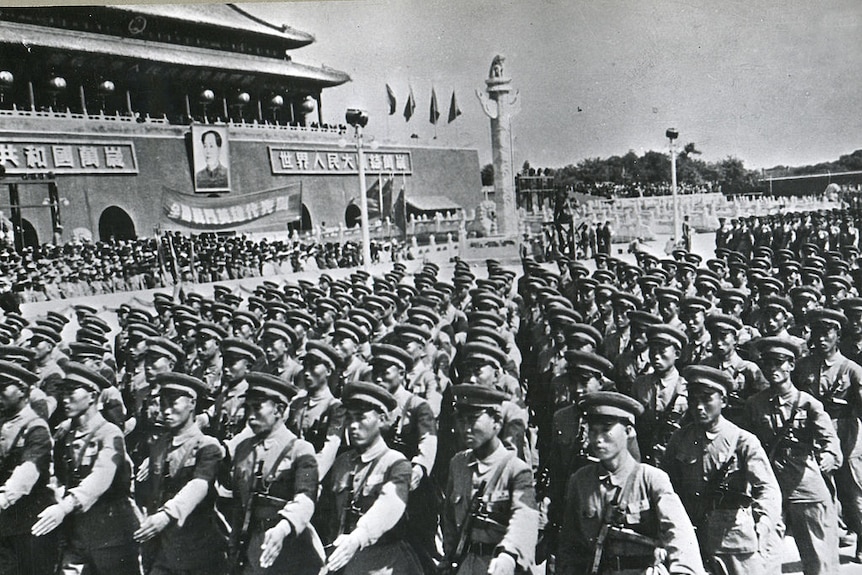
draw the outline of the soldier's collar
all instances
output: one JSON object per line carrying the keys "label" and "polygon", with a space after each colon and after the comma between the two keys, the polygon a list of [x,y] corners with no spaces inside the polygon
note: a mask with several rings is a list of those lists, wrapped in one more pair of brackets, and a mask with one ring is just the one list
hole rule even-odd
{"label": "soldier's collar", "polygon": [[603,483],[609,483],[620,488],[624,485],[626,480],[637,464],[634,458],[628,455],[618,469],[612,472],[600,464],[597,467],[599,481]]}
{"label": "soldier's collar", "polygon": [[471,466],[475,465],[480,475],[483,474],[489,469],[495,466],[498,462],[507,457],[508,451],[501,442],[496,450],[484,459],[478,459],[472,451],[470,464]]}
{"label": "soldier's collar", "polygon": [[360,460],[364,463],[369,463],[385,452],[388,448],[384,440],[379,435],[374,444],[360,454]]}
{"label": "soldier's collar", "polygon": [[173,436],[171,442],[173,446],[179,446],[184,444],[189,440],[197,437],[204,434],[196,424],[191,426],[186,430],[178,434]]}

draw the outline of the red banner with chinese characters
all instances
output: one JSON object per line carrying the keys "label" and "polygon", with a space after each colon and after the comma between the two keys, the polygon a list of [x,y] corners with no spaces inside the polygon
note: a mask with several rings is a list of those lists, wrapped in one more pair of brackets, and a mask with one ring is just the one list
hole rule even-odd
{"label": "red banner with chinese characters", "polygon": [[162,205],[164,217],[172,224],[201,231],[215,231],[227,228],[269,228],[277,224],[286,224],[301,219],[302,207],[302,191],[301,184],[295,184],[285,187],[237,196],[211,197],[193,196],[163,187]]}

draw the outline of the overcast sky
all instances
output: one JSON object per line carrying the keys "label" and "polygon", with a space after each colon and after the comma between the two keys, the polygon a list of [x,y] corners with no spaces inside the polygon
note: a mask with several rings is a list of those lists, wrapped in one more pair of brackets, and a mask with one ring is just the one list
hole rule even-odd
{"label": "overcast sky", "polygon": [[[334,67],[352,75],[351,83],[323,92],[324,122],[342,122],[346,107],[365,107],[371,118],[366,132],[381,141],[478,148],[482,164],[490,162],[490,129],[474,91],[483,88],[494,54],[506,55],[505,71],[520,92],[522,111],[513,120],[516,168],[528,159],[534,167],[560,167],[586,158],[666,148],[665,129],[677,127],[682,143],[694,141],[708,161],[732,155],[741,158],[749,169],[827,161],[862,147],[862,2],[856,0],[723,0],[711,2],[596,0],[328,0],[243,5],[247,10],[276,24],[284,23],[313,34],[317,42],[292,54],[296,62]],[[441,114],[436,142],[429,116],[431,86],[435,87]],[[401,114],[411,85],[417,102],[416,114],[408,124]],[[445,122],[453,89],[464,114],[450,125]],[[396,115],[388,117],[385,84],[393,87],[399,101]]]}

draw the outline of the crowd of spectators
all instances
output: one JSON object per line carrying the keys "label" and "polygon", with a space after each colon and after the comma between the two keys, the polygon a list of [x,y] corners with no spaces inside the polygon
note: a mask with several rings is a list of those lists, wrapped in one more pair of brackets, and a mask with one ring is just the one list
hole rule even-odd
{"label": "crowd of spectators", "polygon": [[[185,282],[201,283],[257,277],[267,277],[313,269],[328,269],[361,265],[361,247],[355,242],[319,242],[307,239],[273,240],[252,240],[244,236],[228,236],[209,233],[188,236],[173,231],[156,237],[94,242],[75,240],[60,246],[48,244],[24,248],[19,255],[11,244],[0,247],[0,294],[13,294],[12,300],[24,303],[71,298],[117,292],[166,287],[181,279]],[[410,259],[409,248],[397,240],[371,243],[372,262]]]}
{"label": "crowd of spectators", "polygon": [[[611,198],[630,198],[663,196],[672,195],[671,183],[645,183],[633,182],[622,184],[610,182],[597,182],[595,183],[577,183],[573,191],[590,195]],[[720,187],[715,183],[709,182],[701,184],[679,183],[677,187],[678,194],[698,194],[718,192]]]}

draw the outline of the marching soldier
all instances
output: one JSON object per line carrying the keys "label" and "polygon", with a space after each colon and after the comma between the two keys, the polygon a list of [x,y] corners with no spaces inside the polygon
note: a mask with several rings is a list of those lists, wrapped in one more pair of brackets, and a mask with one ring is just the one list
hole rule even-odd
{"label": "marching soldier", "polygon": [[646,327],[663,323],[661,317],[642,311],[628,311],[631,325],[630,329],[631,336],[629,349],[615,358],[614,380],[617,386],[617,390],[624,393],[628,393],[637,377],[650,373],[652,369],[649,359],[649,349],[646,332]]}
{"label": "marching soldier", "polygon": [[213,394],[219,389],[223,366],[223,360],[220,349],[220,344],[227,336],[227,332],[219,326],[210,322],[199,322],[195,329],[195,343],[196,351],[195,360],[190,367],[189,374],[201,380],[206,384],[209,394]]}
{"label": "marching soldier", "polygon": [[[826,476],[838,469],[843,461],[838,438],[831,421],[820,402],[809,394],[794,387],[790,378],[800,352],[791,342],[777,337],[766,337],[758,341],[761,367],[770,387],[753,396],[746,403],[745,426],[757,436],[765,448],[782,492],[785,521],[792,532],[802,561],[803,571],[806,575],[838,572],[839,544],[836,509]],[[773,552],[767,562],[767,572],[780,573],[780,561]]]}
{"label": "marching soldier", "polygon": [[352,448],[337,458],[329,477],[324,483],[321,498],[321,522],[326,523],[326,538],[332,551],[325,566],[330,573],[344,569],[344,575],[365,575],[369,573],[389,573],[393,575],[419,575],[423,571],[411,547],[405,540],[406,521],[405,512],[412,473],[412,465],[401,453],[388,447],[381,434],[388,414],[397,408],[397,400],[384,388],[376,384],[360,382],[346,386],[342,397],[347,412],[347,434]]}
{"label": "marching soldier", "polygon": [[245,398],[248,388],[247,376],[253,364],[264,356],[263,350],[254,344],[237,338],[227,338],[222,341],[221,346],[223,361],[223,368],[220,387],[211,406],[201,415],[202,427],[206,429],[207,433],[227,443],[229,449],[236,445],[233,439],[241,434],[246,426],[247,414],[245,407]]}
{"label": "marching soldier", "polygon": [[713,572],[740,575],[759,573],[764,567],[764,558],[773,533],[781,527],[781,493],[766,454],[757,438],[724,418],[723,410],[727,405],[727,396],[736,389],[736,384],[727,372],[708,366],[688,366],[683,372],[689,385],[689,412],[693,421],[671,437],[664,460],[664,467],[696,528],[703,559],[708,566],[715,563]]}
{"label": "marching soldier", "polygon": [[101,575],[137,575],[139,571],[138,548],[132,537],[139,525],[130,497],[131,485],[131,469],[126,453],[121,430],[104,419],[98,410],[98,395],[110,384],[101,375],[79,364],[70,361],[65,367],[65,376],[62,381],[64,414],[69,418],[60,424],[55,435],[54,458],[55,474],[64,491],[58,502],[44,509],[30,531],[37,537],[46,535],[63,525],[65,533],[65,546],[60,559],[63,572],[78,573],[85,572]]}
{"label": "marching soldier", "polygon": [[306,345],[306,352],[303,360],[305,393],[301,393],[291,402],[287,424],[288,428],[301,439],[309,442],[315,450],[319,476],[324,479],[331,468],[342,445],[344,426],[344,408],[340,400],[332,394],[330,382],[339,378],[342,359],[334,348],[319,340],[309,340]]}
{"label": "marching soldier", "polygon": [[862,474],[862,426],[859,421],[862,416],[862,367],[844,356],[839,349],[840,333],[846,326],[848,320],[842,312],[826,308],[814,311],[809,315],[811,331],[809,355],[800,359],[798,365],[793,374],[793,379],[798,388],[810,394],[822,403],[838,434],[844,461],[835,474],[837,492],[844,518],[850,531],[857,534],[856,559],[862,563]]}
{"label": "marching soldier", "polygon": [[688,343],[683,350],[679,363],[683,366],[701,364],[709,354],[712,348],[710,334],[706,327],[705,319],[711,306],[710,302],[702,298],[696,297],[690,297],[683,300],[681,304],[681,317],[685,324],[685,330],[688,337]]}
{"label": "marching soldier", "polygon": [[589,442],[599,462],[590,464],[576,472],[569,481],[558,548],[557,573],[563,575],[641,573],[650,568],[659,573],[662,568],[672,575],[704,573],[694,529],[679,498],[665,472],[637,462],[627,450],[629,439],[635,435],[635,418],[643,413],[643,406],[630,397],[614,392],[599,391],[585,395],[580,404],[587,421]]}
{"label": "marching soldier", "polygon": [[632,386],[631,396],[645,408],[638,424],[638,442],[646,462],[658,464],[670,435],[678,428],[687,408],[687,395],[686,382],[677,369],[676,364],[687,342],[687,338],[684,332],[669,325],[655,325],[647,327],[647,337],[651,364],[654,372],[637,378]]}
{"label": "marching soldier", "polygon": [[48,485],[51,462],[51,435],[46,421],[33,410],[29,400],[31,387],[39,380],[37,375],[21,366],[7,361],[0,361],[0,480],[0,572],[15,574],[54,573],[57,556],[57,532],[38,538],[31,535],[30,530],[40,511],[54,502],[54,494]]}
{"label": "marching soldier", "polygon": [[503,446],[498,436],[502,425],[501,406],[506,397],[501,391],[476,384],[462,384],[454,387],[457,415],[466,434],[468,449],[457,454],[450,463],[442,528],[446,567],[459,574],[511,575],[516,572],[528,573],[533,565],[539,518],[530,467]]}
{"label": "marching soldier", "polygon": [[271,320],[263,324],[259,342],[266,355],[266,363],[260,371],[278,376],[293,384],[295,377],[302,372],[302,365],[293,358],[291,350],[296,338],[293,328],[282,322]]}
{"label": "marching soldier", "polygon": [[310,443],[298,438],[283,423],[290,402],[299,389],[275,375],[253,372],[248,375],[249,387],[247,401],[249,413],[248,424],[254,434],[237,445],[228,484],[240,504],[234,518],[231,539],[231,559],[233,571],[244,575],[287,572],[302,575],[317,575],[323,563],[319,541],[310,523],[316,505],[318,490],[318,470],[314,450]]}
{"label": "marching soldier", "polygon": [[160,402],[166,431],[149,445],[149,464],[138,471],[138,498],[148,514],[134,535],[135,540],[143,544],[143,564],[148,575],[199,575],[224,573],[226,566],[226,542],[218,527],[215,505],[216,493],[214,484],[224,452],[216,439],[203,433],[195,422],[195,413],[207,397],[208,387],[198,378],[177,373],[165,373],[157,377],[160,388]]}

